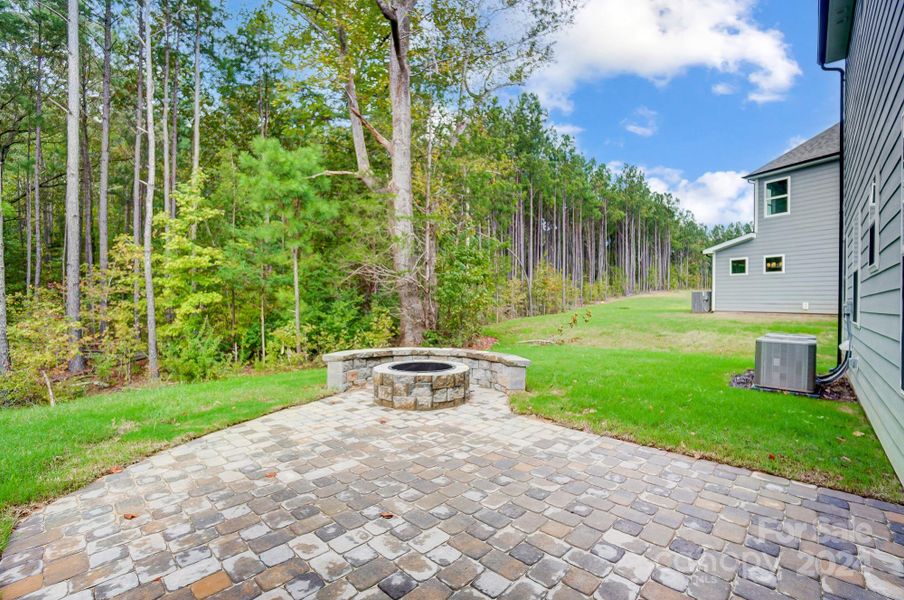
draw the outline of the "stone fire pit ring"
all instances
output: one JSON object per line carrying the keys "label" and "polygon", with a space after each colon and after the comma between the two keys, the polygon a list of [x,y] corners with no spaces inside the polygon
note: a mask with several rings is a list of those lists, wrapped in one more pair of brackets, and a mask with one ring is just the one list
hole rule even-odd
{"label": "stone fire pit ring", "polygon": [[409,410],[432,410],[457,406],[465,403],[469,395],[470,369],[467,365],[450,361],[416,358],[377,365],[373,369],[373,387],[375,404],[386,407]]}

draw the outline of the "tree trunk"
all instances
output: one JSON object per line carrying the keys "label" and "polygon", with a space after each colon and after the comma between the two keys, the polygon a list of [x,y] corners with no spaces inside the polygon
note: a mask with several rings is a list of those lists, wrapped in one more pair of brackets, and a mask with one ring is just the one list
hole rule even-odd
{"label": "tree trunk", "polygon": [[[172,192],[176,189],[178,153],[178,119],[179,97],[179,72],[180,68],[179,55],[181,32],[177,24],[174,53],[173,52],[172,90],[170,124],[171,128],[169,145],[170,151],[169,165],[170,169],[167,175],[168,186]],[[175,218],[178,212],[175,197],[171,197],[169,218]]]}
{"label": "tree trunk", "polygon": [[[32,190],[31,183],[29,179],[29,174],[26,170],[25,177],[24,193],[25,211],[25,229],[26,265],[25,288],[27,296],[31,294],[31,278],[33,257],[32,252],[32,209],[31,196]],[[30,138],[28,144],[28,158],[31,159],[31,155]]]}
{"label": "tree trunk", "polygon": [[433,293],[436,288],[437,243],[435,225],[432,218],[434,208],[432,190],[433,160],[433,142],[434,132],[431,126],[428,122],[425,180],[425,199],[424,204],[425,208],[424,255],[425,273],[424,278],[427,284],[427,288],[424,300],[425,314],[425,328],[435,329],[438,319],[436,299]]}
{"label": "tree trunk", "polygon": [[[80,150],[79,117],[80,104],[79,29],[79,0],[68,0],[68,20],[67,29],[68,63],[67,150],[66,173],[66,199],[65,203],[66,239],[65,265],[66,283],[66,313],[70,323],[70,337],[73,344],[79,344],[81,337],[81,330],[78,323],[80,316],[80,242],[79,169]],[[80,352],[69,363],[69,372],[74,373],[84,370],[84,360]]]}
{"label": "tree trunk", "polygon": [[98,227],[99,237],[99,266],[102,275],[105,279],[108,266],[108,192],[109,158],[110,117],[111,92],[110,88],[111,68],[111,52],[112,0],[105,0],[104,28],[103,69],[102,122],[101,147],[100,166]]}
{"label": "tree trunk", "polygon": [[148,167],[145,197],[144,242],[144,272],[147,312],[148,378],[154,380],[159,379],[159,369],[156,342],[156,328],[155,301],[152,272],[152,238],[153,198],[155,183],[155,137],[153,107],[154,88],[152,62],[151,30],[149,8],[145,5],[145,91],[146,95],[145,106],[147,123],[146,127],[148,139]]}
{"label": "tree trunk", "polygon": [[260,331],[261,347],[261,361],[262,363],[266,361],[266,344],[265,321],[265,295],[262,289],[259,308]]}
{"label": "tree trunk", "polygon": [[389,61],[390,98],[392,110],[392,142],[390,191],[394,194],[393,217],[391,225],[393,237],[393,260],[398,282],[397,287],[400,299],[400,317],[401,345],[419,346],[423,340],[425,316],[415,268],[415,238],[413,226],[413,205],[411,147],[411,129],[412,123],[408,51],[411,34],[411,9],[415,0],[398,0],[390,5],[382,0],[377,0],[381,10],[391,26]]}
{"label": "tree trunk", "polygon": [[533,317],[534,311],[533,284],[535,255],[534,252],[534,194],[533,181],[531,177],[529,184],[529,229],[527,277],[528,309],[528,315]]}
{"label": "tree trunk", "polygon": [[[133,166],[132,215],[133,242],[136,247],[141,244],[141,179],[142,139],[144,126],[143,83],[143,68],[144,54],[143,50],[144,8],[145,0],[139,0],[138,15],[138,43],[135,128],[134,161]],[[138,309],[140,298],[140,286],[138,277],[139,263],[137,257],[133,264],[134,279],[133,290],[133,319],[136,337],[140,337],[140,320]]]}
{"label": "tree trunk", "polygon": [[301,355],[301,334],[300,311],[300,293],[299,270],[299,250],[296,246],[292,248],[293,272],[294,312],[295,342],[295,350],[297,355]]}
{"label": "tree trunk", "polygon": [[[369,188],[373,190],[378,187],[376,180],[372,175],[368,152],[365,141],[362,121],[359,116],[360,112],[358,101],[353,69],[349,67],[349,72],[345,83],[346,101],[349,112],[350,124],[358,174]],[[346,61],[348,52],[345,30],[340,26],[338,32],[340,58]]]}
{"label": "tree trunk", "polygon": [[[6,293],[5,270],[5,241],[3,229],[3,223],[4,219],[0,218],[0,375],[8,373],[11,366],[7,330],[7,310]],[[4,148],[0,148],[0,209],[2,209],[2,200],[4,168],[6,157],[9,147]]]}
{"label": "tree trunk", "polygon": [[[37,294],[41,281],[42,257],[43,244],[41,222],[40,184],[42,173],[42,141],[41,128],[43,93],[43,51],[42,44],[43,40],[42,21],[39,20],[38,26],[37,49],[36,93],[35,110],[36,123],[35,130],[34,196],[34,226],[35,246],[34,269],[34,289]],[[41,11],[41,0],[37,0],[37,9]]]}
{"label": "tree trunk", "polygon": [[[164,211],[168,218],[172,213],[169,176],[170,175],[169,104],[170,50],[170,36],[171,16],[168,0],[163,0],[162,5],[164,16],[164,32],[163,73],[162,86],[163,90],[162,109],[162,138]],[[151,145],[152,133],[149,129],[148,134],[149,146]],[[150,72],[151,61],[148,60],[148,71]],[[149,163],[149,168],[153,168],[153,163]],[[165,229],[169,230],[168,220]],[[151,179],[150,172],[147,179]],[[147,104],[152,104],[150,99]]]}
{"label": "tree trunk", "polygon": [[89,277],[93,275],[94,259],[93,236],[93,194],[92,177],[93,171],[91,160],[88,131],[87,104],[87,93],[88,73],[87,64],[84,68],[81,95],[80,126],[82,139],[80,151],[82,162],[82,170],[81,179],[83,208],[82,219],[84,230],[84,254],[83,258],[87,264]]}
{"label": "tree trunk", "polygon": [[195,11],[194,54],[194,75],[193,106],[192,173],[192,177],[196,177],[199,169],[200,159],[200,39],[201,35],[200,14],[200,4],[196,4]]}

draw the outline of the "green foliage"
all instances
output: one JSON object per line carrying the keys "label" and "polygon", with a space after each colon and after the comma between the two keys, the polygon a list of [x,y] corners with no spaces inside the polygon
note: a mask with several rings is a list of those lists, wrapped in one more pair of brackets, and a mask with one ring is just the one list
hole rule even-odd
{"label": "green foliage", "polygon": [[62,292],[57,288],[42,289],[40,294],[15,294],[8,299],[9,316],[12,323],[8,331],[12,368],[10,372],[0,377],[0,406],[45,403],[50,399],[50,387],[57,400],[69,398],[77,392],[72,382],[58,378],[70,359],[76,355],[79,347],[70,340],[69,331],[70,324],[63,309]]}
{"label": "green foliage", "polygon": [[138,355],[146,352],[146,344],[136,323],[138,316],[144,309],[143,301],[135,304],[134,291],[143,287],[143,277],[141,271],[135,267],[142,259],[143,248],[135,245],[129,237],[123,235],[115,239],[111,249],[110,260],[105,279],[101,279],[100,270],[95,271],[94,278],[83,280],[83,320],[94,333],[93,340],[95,351],[91,355],[97,380],[107,382],[122,381],[131,382],[133,374],[133,362]]}
{"label": "green foliage", "polygon": [[396,334],[396,328],[387,308],[378,305],[366,311],[362,298],[350,292],[337,299],[307,313],[305,321],[302,325],[302,352],[307,359],[313,359],[324,353],[360,347],[387,347]]}
{"label": "green foliage", "polygon": [[167,372],[178,381],[191,382],[215,379],[224,373],[225,366],[221,346],[221,339],[213,333],[209,325],[205,322],[191,332],[191,335],[166,340],[162,345],[163,365]]}
{"label": "green foliage", "polygon": [[180,184],[173,193],[173,200],[178,208],[178,216],[173,219],[164,214],[159,214],[156,219],[157,228],[162,230],[163,256],[158,268],[160,287],[159,302],[166,315],[165,323],[160,326],[160,337],[164,340],[190,335],[202,325],[208,310],[222,303],[222,280],[218,271],[223,259],[223,251],[215,246],[200,243],[197,239],[197,231],[211,220],[222,216],[222,211],[210,206],[210,201],[200,193],[204,177],[200,173],[188,183]]}
{"label": "green foliage", "polygon": [[170,218],[164,214],[157,215],[156,224],[162,230],[163,256],[157,269],[159,285],[159,303],[164,317],[159,327],[160,347],[164,369],[177,380],[186,381],[206,380],[220,375],[222,359],[219,338],[211,333],[208,317],[223,301],[223,280],[219,271],[223,260],[223,252],[220,248],[199,242],[197,232],[210,221],[222,216],[222,211],[211,206],[209,198],[201,194],[204,175],[198,172],[188,183],[179,184],[172,197],[178,209],[177,218]]}
{"label": "green foliage", "polygon": [[489,318],[494,299],[493,293],[495,280],[492,261],[493,249],[488,246],[481,247],[475,238],[468,236],[460,236],[453,239],[445,240],[439,258],[437,271],[438,275],[436,295],[438,310],[438,328],[433,332],[431,341],[456,346],[464,346],[475,338]]}

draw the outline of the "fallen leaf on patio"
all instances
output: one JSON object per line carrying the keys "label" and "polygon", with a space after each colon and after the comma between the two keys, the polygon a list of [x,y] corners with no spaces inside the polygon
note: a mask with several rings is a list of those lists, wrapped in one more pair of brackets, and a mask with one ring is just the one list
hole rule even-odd
{"label": "fallen leaf on patio", "polygon": [[384,418],[380,418],[378,421],[379,424],[386,424],[387,420]]}
{"label": "fallen leaf on patio", "polygon": [[118,465],[114,465],[110,470],[111,473],[119,473],[123,471],[123,467]]}
{"label": "fallen leaf on patio", "polygon": [[270,478],[275,478],[277,474],[276,472],[269,472],[265,474],[265,477]]}
{"label": "fallen leaf on patio", "polygon": [[863,432],[859,431],[855,431],[851,434],[856,437],[861,437],[865,435]]}
{"label": "fallen leaf on patio", "polygon": [[381,512],[380,516],[385,519],[391,519],[395,517],[394,513],[388,512]]}
{"label": "fallen leaf on patio", "polygon": [[131,520],[136,519],[138,515],[131,513],[125,513],[124,515],[123,513],[123,518],[127,520]]}

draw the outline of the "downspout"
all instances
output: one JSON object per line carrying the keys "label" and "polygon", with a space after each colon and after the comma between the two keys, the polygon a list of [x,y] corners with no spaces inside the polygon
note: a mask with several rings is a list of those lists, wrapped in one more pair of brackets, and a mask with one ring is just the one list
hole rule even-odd
{"label": "downspout", "polygon": [[840,90],[839,101],[840,120],[839,124],[839,211],[838,234],[839,243],[838,254],[838,280],[837,303],[837,340],[836,369],[842,365],[843,359],[841,347],[843,340],[843,301],[845,285],[845,239],[844,216],[845,130],[845,70],[837,67],[827,67],[820,61],[820,68],[825,71],[833,71],[839,73],[839,86]]}

